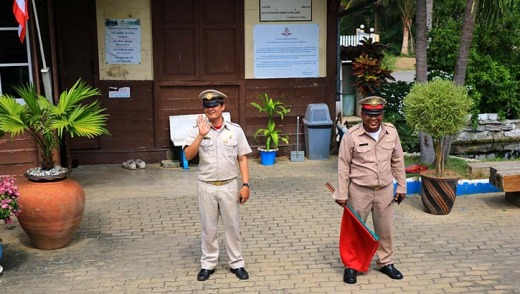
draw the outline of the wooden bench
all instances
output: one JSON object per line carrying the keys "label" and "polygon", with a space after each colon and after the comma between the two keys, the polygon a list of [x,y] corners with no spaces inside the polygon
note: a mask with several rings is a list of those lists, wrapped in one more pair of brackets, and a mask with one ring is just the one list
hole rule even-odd
{"label": "wooden bench", "polygon": [[490,170],[490,175],[489,182],[505,193],[505,199],[518,206],[520,206],[520,168],[513,165],[511,166],[491,167]]}

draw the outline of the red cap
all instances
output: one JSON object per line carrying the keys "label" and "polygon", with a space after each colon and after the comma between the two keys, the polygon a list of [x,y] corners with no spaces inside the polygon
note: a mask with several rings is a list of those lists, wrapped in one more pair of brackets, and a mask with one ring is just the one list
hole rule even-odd
{"label": "red cap", "polygon": [[372,96],[364,98],[360,102],[359,100],[359,104],[362,106],[362,110],[367,114],[370,114],[375,115],[380,114],[383,112],[386,102],[383,98],[376,96]]}

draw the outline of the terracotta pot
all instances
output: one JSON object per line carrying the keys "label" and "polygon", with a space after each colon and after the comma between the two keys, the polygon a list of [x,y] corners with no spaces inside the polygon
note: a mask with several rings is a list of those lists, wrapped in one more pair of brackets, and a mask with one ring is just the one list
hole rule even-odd
{"label": "terracotta pot", "polygon": [[431,171],[427,171],[425,172],[421,172],[421,199],[425,209],[428,213],[436,215],[445,215],[449,214],[454,204],[456,197],[456,190],[459,177],[443,177],[441,178],[430,175]]}
{"label": "terracotta pot", "polygon": [[19,202],[22,212],[18,218],[20,225],[30,238],[34,246],[41,249],[58,249],[67,246],[70,242],[82,219],[85,206],[85,195],[83,190],[79,183],[71,179],[65,179],[58,181],[39,182],[29,181],[21,181],[19,184]]}

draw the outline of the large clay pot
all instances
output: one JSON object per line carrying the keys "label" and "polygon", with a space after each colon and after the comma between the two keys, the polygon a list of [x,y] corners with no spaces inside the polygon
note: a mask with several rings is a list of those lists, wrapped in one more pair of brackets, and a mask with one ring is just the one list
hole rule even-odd
{"label": "large clay pot", "polygon": [[57,181],[36,182],[28,180],[19,182],[19,202],[22,212],[18,217],[18,221],[31,240],[34,246],[41,249],[58,249],[67,246],[70,242],[82,219],[85,206],[85,194],[80,184],[69,178]]}
{"label": "large clay pot", "polygon": [[428,213],[436,215],[445,215],[449,214],[454,204],[456,197],[456,190],[459,177],[444,177],[440,178],[429,174],[432,171],[427,171],[425,172],[421,172],[421,199],[425,209]]}

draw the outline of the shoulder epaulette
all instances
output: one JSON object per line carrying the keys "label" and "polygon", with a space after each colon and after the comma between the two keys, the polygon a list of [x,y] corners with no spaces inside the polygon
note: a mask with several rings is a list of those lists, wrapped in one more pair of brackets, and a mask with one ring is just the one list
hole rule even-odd
{"label": "shoulder epaulette", "polygon": [[387,127],[390,127],[395,129],[396,128],[393,124],[388,122],[384,122],[383,124]]}
{"label": "shoulder epaulette", "polygon": [[348,132],[351,133],[357,130],[361,127],[362,123],[358,123],[360,124],[357,124],[348,129]]}
{"label": "shoulder epaulette", "polygon": [[240,127],[240,125],[239,124],[227,121],[226,120],[226,124],[228,124],[236,127]]}

